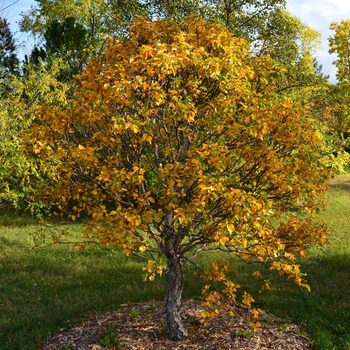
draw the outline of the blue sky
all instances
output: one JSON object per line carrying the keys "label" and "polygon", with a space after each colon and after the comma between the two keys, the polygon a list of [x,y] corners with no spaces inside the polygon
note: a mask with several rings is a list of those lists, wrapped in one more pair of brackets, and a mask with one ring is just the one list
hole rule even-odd
{"label": "blue sky", "polygon": [[[287,10],[302,21],[322,34],[322,46],[317,54],[317,58],[320,64],[322,64],[324,73],[330,75],[330,81],[335,82],[336,69],[332,64],[335,58],[328,53],[328,37],[333,34],[329,29],[331,22],[339,22],[343,19],[350,18],[350,0],[287,0]],[[30,6],[35,4],[35,0],[20,0],[8,10],[5,11],[4,16],[10,21],[12,30],[14,31],[18,30],[16,23],[19,19],[20,12],[28,10]],[[21,35],[17,32],[16,37],[23,41],[27,40],[25,35]],[[0,0],[0,4],[7,3],[11,3],[11,0]],[[20,49],[20,55],[23,56],[26,52],[22,49]],[[32,49],[33,44],[30,43],[28,52]]]}

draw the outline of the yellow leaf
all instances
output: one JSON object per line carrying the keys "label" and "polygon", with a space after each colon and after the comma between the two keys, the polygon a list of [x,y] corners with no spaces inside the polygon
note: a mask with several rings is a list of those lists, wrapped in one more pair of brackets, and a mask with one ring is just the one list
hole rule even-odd
{"label": "yellow leaf", "polygon": [[244,297],[243,295],[242,303],[248,306],[250,306],[253,301],[254,303],[254,300],[251,295],[245,292],[244,293]]}
{"label": "yellow leaf", "polygon": [[260,278],[261,278],[261,272],[260,271],[256,271],[253,273],[255,277]]}
{"label": "yellow leaf", "polygon": [[143,253],[144,252],[148,249],[147,248],[146,246],[140,246],[139,249],[139,251]]}
{"label": "yellow leaf", "polygon": [[209,312],[205,311],[207,310],[204,310],[200,311],[200,313],[203,319],[204,318],[208,318],[209,316]]}
{"label": "yellow leaf", "polygon": [[219,241],[222,245],[226,245],[224,244],[228,241],[228,237],[224,236],[221,236],[219,240]]}
{"label": "yellow leaf", "polygon": [[229,224],[228,223],[227,228],[230,234],[232,234],[235,230],[235,228],[233,224]]}
{"label": "yellow leaf", "polygon": [[214,320],[215,316],[216,318],[216,313],[215,312],[211,312],[209,315],[210,320]]}
{"label": "yellow leaf", "polygon": [[131,250],[127,248],[125,248],[121,251],[128,256],[131,254]]}
{"label": "yellow leaf", "polygon": [[138,175],[138,184],[142,184],[144,181],[144,176],[142,175]]}
{"label": "yellow leaf", "polygon": [[153,139],[152,136],[148,135],[145,140],[150,144],[151,144]]}
{"label": "yellow leaf", "polygon": [[237,206],[235,206],[234,210],[234,214],[237,215],[241,212],[241,207]]}
{"label": "yellow leaf", "polygon": [[217,130],[219,134],[223,134],[222,133],[224,129],[224,125],[221,124],[217,126]]}

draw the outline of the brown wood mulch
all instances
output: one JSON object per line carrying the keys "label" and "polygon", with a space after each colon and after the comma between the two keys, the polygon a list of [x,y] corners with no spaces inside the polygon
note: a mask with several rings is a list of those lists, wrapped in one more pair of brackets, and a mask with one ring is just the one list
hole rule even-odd
{"label": "brown wood mulch", "polygon": [[101,339],[107,339],[111,334],[111,325],[118,329],[117,344],[113,349],[132,350],[178,350],[191,349],[214,350],[245,349],[249,350],[280,349],[286,350],[311,349],[310,341],[302,333],[298,326],[285,323],[281,320],[267,313],[262,313],[260,317],[261,327],[255,334],[249,327],[247,317],[250,311],[246,306],[235,306],[235,318],[225,314],[219,314],[206,328],[201,321],[200,312],[203,308],[200,300],[192,299],[183,300],[182,309],[182,314],[189,336],[186,340],[179,342],[173,342],[167,339],[165,327],[165,314],[164,303],[155,301],[121,305],[119,310],[95,315],[80,325],[47,339],[38,346],[40,350],[74,349],[79,350],[99,350],[106,349],[101,343]]}

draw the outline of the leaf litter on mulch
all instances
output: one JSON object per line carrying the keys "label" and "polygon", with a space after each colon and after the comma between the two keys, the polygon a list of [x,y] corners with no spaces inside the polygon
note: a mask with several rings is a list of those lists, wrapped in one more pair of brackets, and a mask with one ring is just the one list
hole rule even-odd
{"label": "leaf litter on mulch", "polygon": [[267,349],[300,350],[311,349],[311,344],[307,337],[303,335],[301,329],[296,325],[284,323],[282,320],[264,312],[260,316],[261,327],[255,333],[250,327],[248,319],[250,309],[244,306],[236,305],[234,318],[225,313],[221,313],[206,326],[201,321],[200,312],[203,308],[199,299],[185,299],[182,304],[182,316],[189,335],[187,339],[179,342],[168,341],[165,324],[165,302],[153,301],[120,305],[118,310],[92,316],[89,320],[68,330],[47,339],[39,345],[39,350],[60,350],[64,349],[85,350],[99,350],[106,349],[102,344],[102,340],[111,335],[108,327],[112,324],[116,329],[116,339],[112,342],[114,349],[137,350],[181,350],[188,349],[221,350],[238,349],[245,350],[263,350]]}

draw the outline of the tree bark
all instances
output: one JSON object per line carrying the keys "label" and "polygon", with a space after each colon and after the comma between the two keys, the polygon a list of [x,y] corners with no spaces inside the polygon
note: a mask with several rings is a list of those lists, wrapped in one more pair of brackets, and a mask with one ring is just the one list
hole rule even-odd
{"label": "tree bark", "polygon": [[179,341],[187,337],[188,333],[184,327],[182,321],[180,314],[181,302],[181,298],[183,289],[184,273],[183,264],[181,260],[176,257],[168,258],[168,271],[167,278],[168,290],[166,300],[166,321],[167,329],[169,336],[170,340]]}

